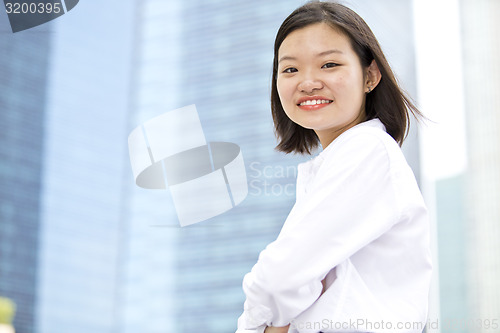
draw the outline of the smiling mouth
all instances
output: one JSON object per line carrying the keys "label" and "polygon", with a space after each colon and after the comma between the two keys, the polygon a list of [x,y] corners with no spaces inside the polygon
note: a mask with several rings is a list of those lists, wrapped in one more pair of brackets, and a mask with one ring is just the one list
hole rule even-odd
{"label": "smiling mouth", "polygon": [[321,105],[325,105],[329,104],[333,102],[333,100],[306,100],[308,101],[304,101],[296,105],[301,106],[308,106]]}

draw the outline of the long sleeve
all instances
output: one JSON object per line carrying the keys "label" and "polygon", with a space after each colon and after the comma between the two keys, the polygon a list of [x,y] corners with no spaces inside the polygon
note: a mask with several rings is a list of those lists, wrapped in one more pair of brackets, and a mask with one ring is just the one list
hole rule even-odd
{"label": "long sleeve", "polygon": [[369,128],[345,135],[333,142],[329,152],[303,197],[296,204],[290,213],[278,238],[261,252],[257,263],[244,279],[243,288],[247,297],[244,315],[248,328],[254,328],[264,324],[276,326],[285,326],[314,303],[323,291],[321,281],[329,271],[392,228],[399,219],[401,212],[395,180],[396,175],[385,142]]}

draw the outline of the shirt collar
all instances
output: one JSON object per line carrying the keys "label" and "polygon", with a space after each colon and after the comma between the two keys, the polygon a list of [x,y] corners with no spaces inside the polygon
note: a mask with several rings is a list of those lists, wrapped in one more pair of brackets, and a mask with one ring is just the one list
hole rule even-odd
{"label": "shirt collar", "polygon": [[373,118],[375,119],[368,120],[360,123],[350,128],[341,134],[332,142],[315,157],[314,160],[318,159],[321,160],[317,162],[319,162],[323,160],[327,151],[331,150],[333,146],[335,146],[336,140],[338,143],[338,139],[343,136],[352,131],[361,127],[370,127],[382,129],[385,133],[386,131],[385,125],[381,122],[379,118]]}

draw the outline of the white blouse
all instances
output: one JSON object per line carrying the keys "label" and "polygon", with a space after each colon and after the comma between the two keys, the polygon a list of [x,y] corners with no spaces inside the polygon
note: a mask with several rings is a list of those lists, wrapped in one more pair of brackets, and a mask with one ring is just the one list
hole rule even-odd
{"label": "white blouse", "polygon": [[[285,222],[278,238],[262,251],[256,264],[243,280],[243,289],[246,295],[243,313],[239,319],[237,333],[252,332],[263,332],[266,326],[285,326],[291,323],[289,332],[422,332],[427,318],[428,295],[431,276],[430,229],[427,211],[413,174],[396,142],[386,132],[380,120],[375,119],[361,123],[344,132],[315,158],[298,166],[297,191],[296,202]],[[326,289],[323,294],[322,279],[326,280]]]}

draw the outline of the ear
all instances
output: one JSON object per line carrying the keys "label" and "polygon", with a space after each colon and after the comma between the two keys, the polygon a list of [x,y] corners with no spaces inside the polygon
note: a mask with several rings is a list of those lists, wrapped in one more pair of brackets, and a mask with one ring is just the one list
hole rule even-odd
{"label": "ear", "polygon": [[382,77],[381,73],[375,60],[372,60],[371,64],[366,68],[365,85],[365,93],[369,93],[375,89],[375,88],[379,83]]}

